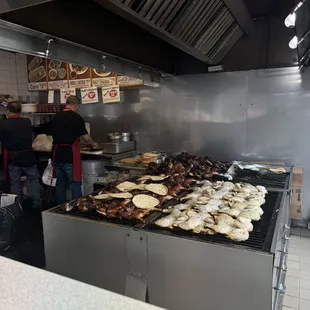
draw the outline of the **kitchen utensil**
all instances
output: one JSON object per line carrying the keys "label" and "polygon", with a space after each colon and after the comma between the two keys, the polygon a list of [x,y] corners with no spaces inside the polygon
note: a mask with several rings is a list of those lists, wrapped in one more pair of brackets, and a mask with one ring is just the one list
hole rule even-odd
{"label": "kitchen utensil", "polygon": [[125,142],[131,141],[131,133],[129,132],[122,132],[122,140]]}
{"label": "kitchen utensil", "polygon": [[115,143],[120,142],[122,141],[122,137],[121,133],[117,132],[113,132],[115,133],[111,133],[107,134],[107,137],[109,142],[113,142]]}

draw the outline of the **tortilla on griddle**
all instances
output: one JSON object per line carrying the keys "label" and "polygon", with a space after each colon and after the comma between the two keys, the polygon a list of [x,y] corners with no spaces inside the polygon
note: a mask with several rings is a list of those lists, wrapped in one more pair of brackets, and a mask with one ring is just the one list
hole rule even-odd
{"label": "tortilla on griddle", "polygon": [[160,204],[160,201],[158,199],[148,195],[143,194],[139,194],[139,195],[134,196],[132,200],[133,204],[138,208],[145,209],[153,209]]}
{"label": "tortilla on griddle", "polygon": [[147,190],[154,193],[162,196],[166,196],[168,193],[168,189],[165,185],[161,184],[156,184],[152,183],[145,186],[145,190]]}
{"label": "tortilla on griddle", "polygon": [[108,195],[112,198],[128,199],[133,197],[133,195],[132,194],[128,192],[123,192],[125,193],[108,193]]}
{"label": "tortilla on griddle", "polygon": [[107,194],[102,194],[98,195],[93,197],[93,198],[98,200],[102,200],[110,198],[111,197]]}
{"label": "tortilla on griddle", "polygon": [[121,183],[116,186],[116,188],[122,192],[126,192],[130,190],[132,188],[136,186],[138,184],[132,183],[134,182],[125,181]]}
{"label": "tortilla on griddle", "polygon": [[150,180],[155,181],[161,181],[169,177],[169,176],[164,175],[154,176],[149,175],[145,175],[138,179],[138,181]]}

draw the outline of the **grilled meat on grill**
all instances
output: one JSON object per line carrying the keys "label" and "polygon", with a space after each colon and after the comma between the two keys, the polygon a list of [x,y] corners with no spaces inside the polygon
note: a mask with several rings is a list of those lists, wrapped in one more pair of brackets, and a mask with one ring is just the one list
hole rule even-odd
{"label": "grilled meat on grill", "polygon": [[171,175],[172,176],[177,175],[181,175],[193,177],[200,179],[204,179],[209,177],[215,174],[226,172],[228,166],[224,163],[217,161],[213,161],[207,157],[200,157],[191,155],[187,153],[183,152],[174,158],[167,158],[165,162],[158,164],[154,163],[149,164],[147,172],[149,174],[158,174],[162,173]]}
{"label": "grilled meat on grill", "polygon": [[77,204],[76,204],[79,210],[83,212],[89,211],[93,209],[94,209],[93,202],[93,200],[89,197],[82,197],[78,199]]}

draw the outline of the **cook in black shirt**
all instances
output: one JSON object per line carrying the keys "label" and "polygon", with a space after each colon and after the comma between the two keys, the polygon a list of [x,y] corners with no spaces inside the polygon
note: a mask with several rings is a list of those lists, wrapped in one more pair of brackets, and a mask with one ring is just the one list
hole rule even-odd
{"label": "cook in black shirt", "polygon": [[9,102],[7,108],[7,120],[0,120],[0,138],[4,151],[3,155],[5,176],[9,175],[10,186],[11,188],[11,193],[17,195],[21,202],[21,179],[23,172],[27,177],[27,179],[32,186],[33,204],[34,208],[40,209],[41,207],[40,189],[39,176],[34,153],[32,149],[32,125],[29,119],[22,118],[20,117],[21,109],[21,104],[18,102]]}
{"label": "cook in black shirt", "polygon": [[65,109],[61,112],[57,113],[52,123],[53,147],[53,160],[57,179],[56,186],[57,203],[62,204],[66,202],[66,195],[67,187],[70,186],[72,199],[79,198],[82,194],[81,190],[82,172],[80,149],[80,137],[91,147],[97,147],[97,143],[95,143],[88,133],[85,127],[85,123],[82,117],[77,113],[79,106],[79,99],[75,96],[70,96],[67,100]]}

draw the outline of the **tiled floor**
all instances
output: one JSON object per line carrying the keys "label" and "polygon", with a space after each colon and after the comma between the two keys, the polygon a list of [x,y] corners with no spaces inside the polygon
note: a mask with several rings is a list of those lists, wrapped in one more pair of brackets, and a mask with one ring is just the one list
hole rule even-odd
{"label": "tiled floor", "polygon": [[310,230],[298,228],[292,228],[291,233],[289,251],[287,265],[286,288],[286,293],[284,299],[282,310],[290,310],[294,309],[299,310],[310,310]]}

